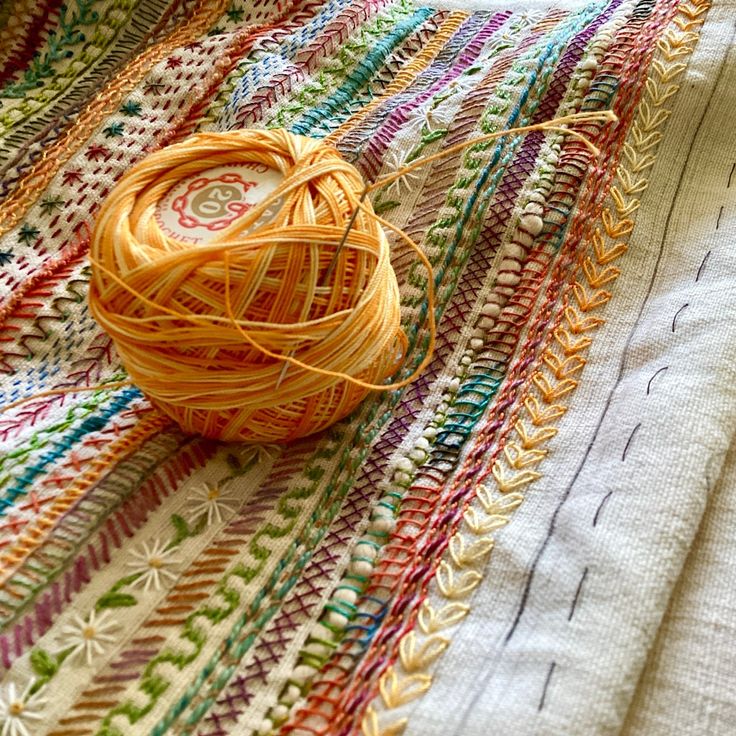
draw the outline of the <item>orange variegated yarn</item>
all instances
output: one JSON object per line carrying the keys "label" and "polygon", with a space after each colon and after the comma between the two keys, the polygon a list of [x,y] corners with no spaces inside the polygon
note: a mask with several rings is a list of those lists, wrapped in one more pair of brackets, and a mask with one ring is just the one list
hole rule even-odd
{"label": "orange variegated yarn", "polygon": [[[359,203],[364,184],[358,171],[330,145],[281,130],[264,131],[246,130],[216,134],[200,134],[147,157],[123,177],[101,208],[91,240],[92,279],[89,299],[93,314],[115,344],[133,383],[160,409],[187,431],[219,439],[263,442],[289,440],[321,430],[349,413],[373,389],[391,389],[410,381],[414,376],[388,386],[381,383],[398,369],[408,343],[400,325],[399,292],[386,237],[368,202]],[[192,246],[164,234],[154,215],[157,203],[178,181],[215,167],[244,162],[261,162],[285,175],[278,189],[209,241]],[[266,224],[253,225],[275,203],[279,212]]]}
{"label": "orange variegated yarn", "polygon": [[[580,113],[471,138],[416,161],[366,186],[357,170],[330,145],[281,130],[252,130],[199,134],[147,157],[123,177],[102,206],[91,241],[92,279],[89,298],[93,315],[114,341],[132,382],[186,431],[227,440],[264,442],[288,440],[317,432],[347,415],[371,390],[390,391],[414,381],[431,359],[435,341],[434,275],[426,255],[406,234],[374,213],[365,195],[418,168],[477,143],[536,130],[551,130],[580,139],[596,156],[598,151],[585,135],[567,125],[616,122],[616,115],[608,110]],[[155,218],[157,204],[180,182],[210,169],[246,163],[262,164],[281,173],[283,180],[269,195],[204,244],[187,244],[164,233]],[[408,341],[401,328],[398,286],[390,261],[388,243],[381,226],[393,230],[416,254],[428,272],[426,326],[429,337],[426,353],[410,376],[384,383],[402,364]],[[44,394],[75,392],[93,387],[52,389]],[[0,408],[0,413],[31,399],[26,397]]]}

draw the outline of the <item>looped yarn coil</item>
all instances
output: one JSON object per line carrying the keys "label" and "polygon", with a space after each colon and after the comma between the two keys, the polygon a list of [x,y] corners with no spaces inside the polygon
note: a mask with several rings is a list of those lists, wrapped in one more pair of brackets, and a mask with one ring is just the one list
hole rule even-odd
{"label": "looped yarn coil", "polygon": [[[398,369],[408,345],[401,327],[398,284],[391,266],[388,241],[368,201],[360,203],[363,178],[331,145],[281,130],[242,130],[233,132],[199,134],[145,158],[121,179],[100,210],[91,241],[92,278],[89,299],[93,316],[113,340],[131,379],[156,406],[188,431],[220,439],[242,441],[285,441],[318,431],[350,413],[371,389],[391,389],[410,381],[413,376],[388,386],[381,383]],[[156,205],[177,182],[216,166],[258,162],[284,175],[279,187],[206,243],[187,244],[165,234],[155,216]],[[284,361],[292,364],[281,377]]]}
{"label": "looped yarn coil", "polygon": [[[144,159],[119,181],[101,209],[91,241],[92,278],[89,297],[92,313],[114,341],[131,379],[153,403],[186,430],[218,439],[261,442],[289,440],[318,431],[346,416],[372,390],[395,390],[416,379],[431,359],[436,338],[433,270],[425,254],[402,230],[376,215],[365,195],[413,170],[478,143],[537,130],[553,130],[580,140],[595,157],[600,153],[588,136],[596,128],[573,128],[618,121],[612,110],[578,113],[469,139],[422,158],[364,187],[360,173],[327,144],[280,130],[199,134]],[[257,163],[281,173],[283,180],[269,195],[202,244],[192,245],[165,234],[154,216],[158,202],[181,181],[222,166]],[[415,253],[428,271],[426,325],[429,337],[426,352],[410,376],[384,383],[406,359],[407,339],[401,328],[398,286],[389,258],[389,246],[381,226],[394,231]],[[50,389],[36,396],[90,390],[93,386]],[[0,408],[6,411],[33,398],[24,397]]]}

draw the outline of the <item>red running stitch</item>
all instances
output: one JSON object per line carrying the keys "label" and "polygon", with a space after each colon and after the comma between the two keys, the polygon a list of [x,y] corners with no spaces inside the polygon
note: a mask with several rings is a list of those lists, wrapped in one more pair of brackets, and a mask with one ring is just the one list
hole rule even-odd
{"label": "red running stitch", "polygon": [[8,82],[16,78],[33,58],[39,47],[39,41],[42,35],[48,35],[51,26],[55,24],[58,18],[58,10],[64,0],[48,0],[44,4],[38,3],[31,10],[32,16],[30,22],[23,31],[16,29],[16,38],[23,38],[21,45],[12,52],[0,69],[0,86],[4,86]]}

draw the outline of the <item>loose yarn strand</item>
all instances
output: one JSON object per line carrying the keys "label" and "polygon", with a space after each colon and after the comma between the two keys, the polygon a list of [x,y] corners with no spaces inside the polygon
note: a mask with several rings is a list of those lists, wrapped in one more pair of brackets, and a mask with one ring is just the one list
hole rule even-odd
{"label": "loose yarn strand", "polygon": [[35,400],[47,397],[103,390],[112,390],[127,386],[132,386],[133,382],[129,379],[103,383],[88,386],[72,387],[63,387],[41,391],[36,393],[31,396],[22,398],[11,402],[0,407],[0,414]]}
{"label": "loose yarn strand", "polygon": [[[409,384],[416,379],[431,358],[431,351],[429,351],[425,359],[415,371],[408,377],[399,382],[392,384],[377,384],[366,382],[342,372],[325,369],[305,363],[287,354],[275,353],[267,348],[260,344],[244,331],[233,313],[230,295],[229,264],[229,255],[226,250],[224,257],[226,266],[225,273],[225,304],[227,313],[233,325],[240,333],[247,343],[269,357],[295,366],[316,374],[340,379],[367,390],[384,391],[394,390]],[[431,327],[431,345],[433,350],[435,337],[434,330],[434,319],[433,315],[430,319]],[[432,296],[432,307],[434,307],[434,298],[433,289],[430,289]],[[382,221],[377,216],[377,220]]]}
{"label": "loose yarn strand", "polygon": [[[173,418],[185,429],[224,439],[267,441],[290,439],[322,429],[348,413],[370,391],[393,391],[414,382],[432,360],[436,342],[436,299],[433,267],[423,249],[402,230],[374,212],[367,195],[424,166],[478,144],[513,135],[552,130],[577,138],[596,156],[600,152],[584,133],[566,126],[617,121],[613,111],[576,114],[475,137],[419,159],[368,184],[334,147],[278,129],[267,131],[243,130],[225,134],[203,133],[149,156],[131,169],[111,192],[98,215],[91,243],[90,305],[93,316],[112,337],[131,379],[92,386],[54,388],[1,406],[0,413],[42,397],[137,385],[156,407]],[[195,247],[164,234],[152,216],[160,200],[179,183],[219,166],[234,166],[257,163],[282,173],[283,180],[263,199],[205,243]],[[401,327],[398,286],[390,260],[384,228],[391,231],[413,251],[427,273],[425,319],[428,338],[424,355],[411,374],[392,383],[386,381],[407,358],[408,338]],[[288,367],[300,370],[281,390]],[[310,352],[308,361],[294,356],[302,347]],[[271,209],[276,211],[264,225],[257,224]],[[274,362],[284,364],[274,381]],[[334,249],[326,264],[325,249]]]}
{"label": "loose yarn strand", "polygon": [[[339,254],[352,227],[359,210],[363,211],[385,227],[395,232],[418,256],[428,272],[428,301],[430,345],[424,358],[417,369],[406,379],[398,383],[370,386],[374,390],[392,390],[406,385],[416,379],[431,359],[436,339],[436,332],[434,308],[434,288],[433,269],[421,248],[399,228],[380,217],[371,209],[366,208],[364,204],[366,196],[371,192],[384,187],[414,170],[463,150],[469,146],[491,141],[512,134],[520,134],[541,130],[553,130],[580,140],[591,152],[593,156],[598,156],[601,151],[586,137],[577,131],[563,126],[572,124],[617,122],[618,118],[612,110],[576,113],[540,123],[495,132],[460,142],[441,151],[418,159],[410,163],[364,187],[360,197],[355,203],[355,209],[346,227],[345,233],[326,272],[326,279],[330,275]],[[289,355],[279,357],[285,361],[284,369],[279,376],[276,385],[277,389],[285,376],[288,364],[306,366]],[[358,383],[348,376],[341,376],[360,385],[367,387],[363,382]]]}
{"label": "loose yarn strand", "polygon": [[465,149],[469,146],[491,141],[511,134],[515,135],[542,130],[553,130],[580,140],[596,158],[600,153],[599,149],[585,136],[579,132],[563,126],[570,124],[599,123],[615,122],[619,119],[611,109],[606,111],[576,113],[540,123],[498,131],[469,139],[453,145],[434,154],[419,158],[412,162],[366,186],[366,191],[370,192],[383,187],[389,184],[416,169]]}

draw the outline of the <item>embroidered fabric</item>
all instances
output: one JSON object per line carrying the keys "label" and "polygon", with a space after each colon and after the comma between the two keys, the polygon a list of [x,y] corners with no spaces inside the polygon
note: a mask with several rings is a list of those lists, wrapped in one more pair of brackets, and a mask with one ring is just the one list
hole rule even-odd
{"label": "embroidered fabric", "polygon": [[[89,393],[42,396],[0,414],[0,732],[14,736],[300,734],[342,735],[534,733],[727,734],[736,717],[724,622],[734,605],[723,578],[733,557],[730,539],[733,307],[731,294],[734,172],[732,0],[603,0],[454,7],[397,0],[72,0],[0,3],[0,398],[3,405],[52,388],[100,385]],[[618,124],[581,126],[600,154],[553,129],[487,141],[425,166],[371,194],[374,211],[418,243],[433,266],[438,344],[425,373],[408,387],[367,397],[353,413],[325,432],[284,445],[237,445],[183,434],[131,385],[108,338],[87,309],[89,232],[100,204],[123,173],[149,153],[201,131],[280,128],[328,141],[369,180],[473,137],[583,111],[614,110]],[[426,318],[426,273],[400,239],[387,230],[400,291],[402,329],[418,362],[428,347],[416,325]]]}

